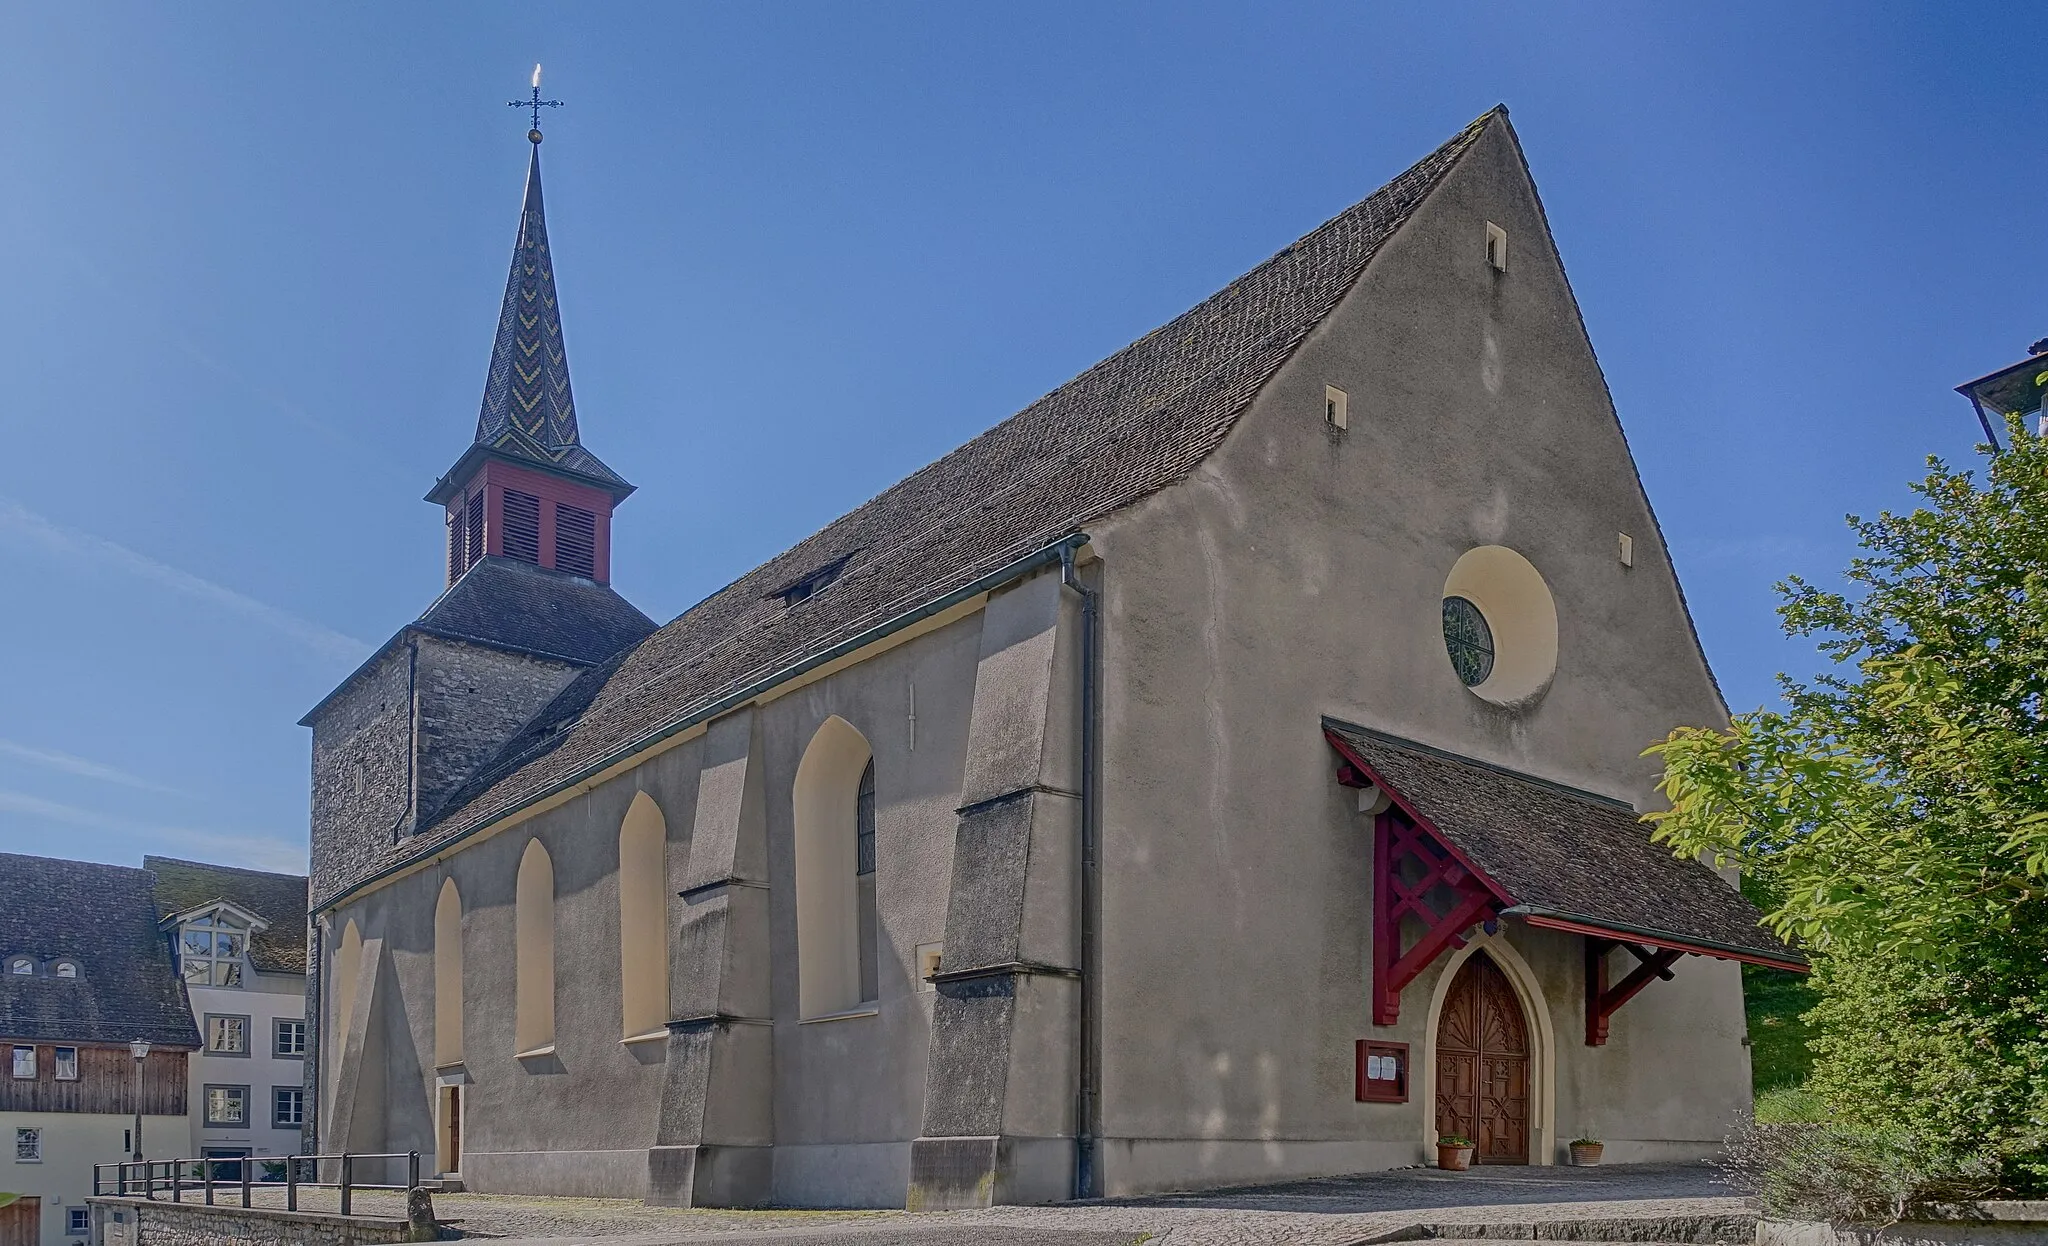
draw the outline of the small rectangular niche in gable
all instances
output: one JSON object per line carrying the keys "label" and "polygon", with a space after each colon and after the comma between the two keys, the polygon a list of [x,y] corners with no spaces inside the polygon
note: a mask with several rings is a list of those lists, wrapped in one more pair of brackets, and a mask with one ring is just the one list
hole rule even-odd
{"label": "small rectangular niche in gable", "polygon": [[1498,272],[1506,272],[1508,265],[1508,237],[1505,229],[1490,221],[1486,225],[1486,255],[1489,266]]}
{"label": "small rectangular niche in gable", "polygon": [[1348,396],[1345,391],[1334,386],[1326,386],[1326,421],[1332,428],[1341,429],[1348,429]]}

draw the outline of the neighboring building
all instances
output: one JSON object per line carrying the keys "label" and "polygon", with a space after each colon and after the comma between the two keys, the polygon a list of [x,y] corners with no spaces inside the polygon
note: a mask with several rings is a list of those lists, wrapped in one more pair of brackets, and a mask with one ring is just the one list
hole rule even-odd
{"label": "neighboring building", "polygon": [[1114,1194],[1415,1164],[1442,1130],[1472,1134],[1486,1162],[1552,1164],[1570,1138],[1596,1132],[1615,1161],[1707,1154],[1751,1106],[1739,960],[1798,966],[1726,879],[1652,844],[1634,812],[1656,799],[1646,746],[1679,725],[1727,721],[1505,110],[1499,110],[1208,300],[656,629],[608,585],[611,512],[631,488],[583,447],[569,386],[535,151],[476,439],[429,496],[445,510],[448,588],[310,713],[320,1148],[428,1152],[475,1190],[645,1197],[669,1203],[954,1206]]}
{"label": "neighboring building", "polygon": [[[186,1068],[198,1038],[166,945],[157,932],[151,873],[132,868],[0,853],[0,1049],[8,1060],[0,1079],[0,1190],[25,1196],[0,1212],[0,1246],[60,1246],[87,1238],[85,1197],[92,1192],[92,1167],[131,1156],[136,1112],[141,1111],[144,1155],[155,1160],[185,1155],[188,1145]],[[137,1041],[150,1044],[139,1062],[130,1047]]]}
{"label": "neighboring building", "polygon": [[1970,399],[1988,443],[1996,450],[2001,444],[2000,430],[2007,415],[2033,420],[2036,433],[2048,436],[2048,420],[2043,420],[2044,376],[2048,376],[2048,339],[2039,339],[2030,345],[2028,357],[1958,386],[1957,391]]}
{"label": "neighboring building", "polygon": [[190,1063],[190,1155],[220,1159],[289,1155],[300,1151],[305,1099],[304,1070],[308,1039],[305,1019],[307,882],[304,876],[254,871],[146,855],[143,867],[155,876],[161,931],[169,938],[203,1046]]}

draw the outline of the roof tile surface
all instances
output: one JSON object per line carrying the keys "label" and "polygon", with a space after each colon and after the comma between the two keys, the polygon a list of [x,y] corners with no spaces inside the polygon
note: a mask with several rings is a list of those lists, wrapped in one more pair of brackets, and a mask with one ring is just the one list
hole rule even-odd
{"label": "roof tile surface", "polygon": [[1784,959],[1798,956],[1761,925],[1761,913],[1704,863],[1678,857],[1650,840],[1649,829],[1630,805],[1327,718],[1323,723],[1473,863],[1508,891],[1517,903],[1695,941],[1704,941]]}
{"label": "roof tile surface", "polygon": [[[25,954],[38,960],[38,971],[31,975],[0,974],[0,1037],[38,1042],[123,1044],[138,1039],[170,1047],[197,1048],[199,1039],[181,983],[174,972],[167,940],[158,933],[153,874],[141,869],[0,852],[0,963]],[[77,960],[80,972],[76,978],[56,977],[50,963],[59,957]]]}
{"label": "roof tile surface", "polygon": [[[1218,445],[1264,384],[1347,292],[1376,253],[1503,110],[1484,115],[1371,196],[1320,226],[1195,308],[1132,344],[723,589],[612,661],[581,676],[418,834],[370,858],[315,861],[314,886],[319,903],[551,791],[580,772],[717,703],[720,697],[1000,568],[1183,478]],[[846,560],[838,579],[795,606],[785,606],[772,592],[836,561]]]}

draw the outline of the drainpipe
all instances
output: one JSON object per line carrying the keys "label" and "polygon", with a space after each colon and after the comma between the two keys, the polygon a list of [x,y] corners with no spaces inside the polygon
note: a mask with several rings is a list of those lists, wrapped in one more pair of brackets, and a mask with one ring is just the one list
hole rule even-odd
{"label": "drainpipe", "polygon": [[1078,1082],[1076,1108],[1076,1152],[1073,1195],[1077,1198],[1093,1197],[1097,1183],[1096,1129],[1098,1060],[1095,1003],[1097,872],[1098,626],[1098,591],[1088,587],[1078,574],[1072,544],[1060,548],[1062,584],[1076,593],[1081,603],[1080,810],[1079,998],[1077,1012],[1078,1047]]}

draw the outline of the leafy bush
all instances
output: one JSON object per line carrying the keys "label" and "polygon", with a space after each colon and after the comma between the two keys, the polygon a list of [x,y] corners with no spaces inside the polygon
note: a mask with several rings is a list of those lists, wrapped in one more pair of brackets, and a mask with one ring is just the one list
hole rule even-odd
{"label": "leafy bush", "polygon": [[1956,1163],[1950,1156],[1926,1150],[1905,1130],[1864,1128],[1827,1121],[1757,1125],[1733,1138],[1720,1163],[1732,1187],[1756,1197],[1766,1214],[1781,1218],[1886,1224],[1930,1204],[1966,1202],[1981,1198],[1999,1184],[1990,1160]]}
{"label": "leafy bush", "polygon": [[[1854,1187],[1857,1205],[1982,1171],[2011,1194],[2048,1193],[2048,750],[2048,443],[2012,418],[2010,450],[1992,459],[1983,480],[1932,459],[1913,512],[1850,520],[1864,549],[1846,571],[1847,593],[1792,579],[1780,585],[1785,631],[1815,640],[1836,665],[1807,684],[1783,679],[1784,708],[1738,715],[1727,731],[1682,727],[1650,751],[1662,756],[1670,811],[1651,815],[1657,837],[1678,852],[1741,867],[1773,930],[1801,944],[1814,959],[1810,1089],[1832,1115],[1774,1152],[1794,1168],[1818,1164]],[[1774,1179],[1803,1191],[1812,1174],[1789,1169]]]}

